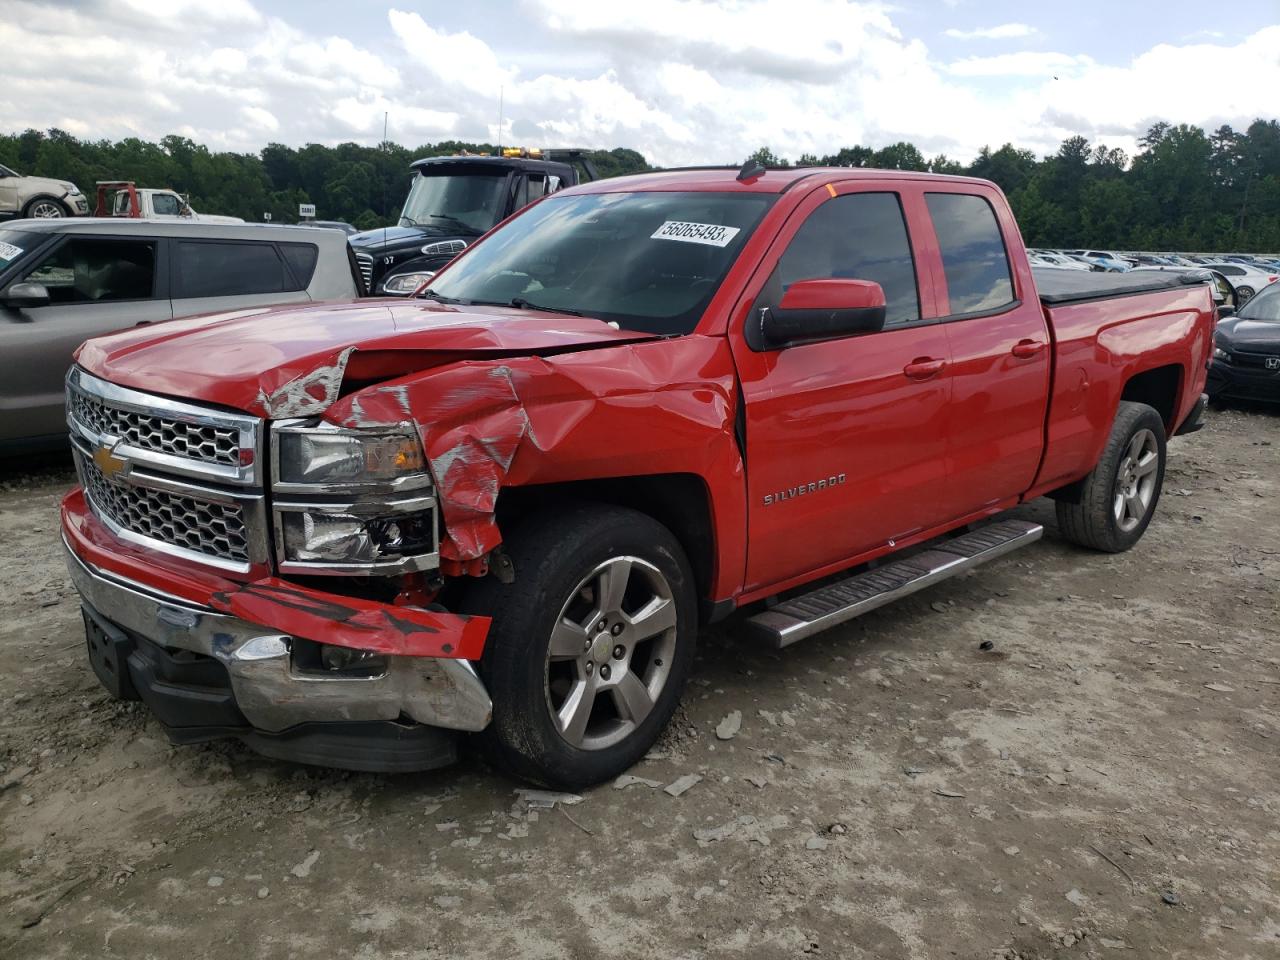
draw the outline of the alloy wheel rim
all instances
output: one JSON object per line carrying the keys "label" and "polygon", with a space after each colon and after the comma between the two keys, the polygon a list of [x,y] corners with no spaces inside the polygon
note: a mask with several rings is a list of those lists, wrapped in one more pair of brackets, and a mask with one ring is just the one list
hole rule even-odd
{"label": "alloy wheel rim", "polygon": [[652,711],[669,678],[676,641],[677,614],[673,592],[664,575],[654,565],[632,555],[608,559],[584,576],[563,604],[551,635],[544,675],[544,696],[555,729],[568,744],[583,750],[601,750],[619,743],[636,730]]}
{"label": "alloy wheel rim", "polygon": [[63,214],[56,204],[48,201],[43,201],[36,204],[32,209],[32,214],[33,218],[60,218]]}
{"label": "alloy wheel rim", "polygon": [[1130,439],[1118,468],[1113,499],[1113,514],[1120,529],[1127,533],[1137,528],[1148,514],[1154,501],[1158,477],[1159,457],[1159,448],[1156,436],[1151,429],[1140,430]]}

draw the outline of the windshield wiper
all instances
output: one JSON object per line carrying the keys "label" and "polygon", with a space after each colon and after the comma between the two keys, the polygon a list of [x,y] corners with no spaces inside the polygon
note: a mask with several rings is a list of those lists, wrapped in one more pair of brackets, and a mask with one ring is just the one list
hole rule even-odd
{"label": "windshield wiper", "polygon": [[427,215],[432,219],[442,220],[456,225],[467,231],[472,235],[479,236],[483,231],[476,230],[474,227],[454,217],[447,215],[435,213]]}
{"label": "windshield wiper", "polygon": [[439,294],[429,288],[418,294],[418,298],[426,298],[435,300],[438,302],[448,304],[458,304],[463,302],[460,299],[446,296]]}
{"label": "windshield wiper", "polygon": [[585,313],[564,308],[544,306],[536,304],[522,297],[514,297],[506,305],[522,309],[536,310],[578,317],[584,317]]}

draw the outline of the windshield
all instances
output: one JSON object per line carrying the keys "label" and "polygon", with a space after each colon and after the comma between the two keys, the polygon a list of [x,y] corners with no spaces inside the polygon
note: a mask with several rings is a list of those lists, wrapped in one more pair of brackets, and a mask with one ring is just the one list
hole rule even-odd
{"label": "windshield", "polygon": [[622,328],[664,335],[691,333],[743,245],[775,198],[771,195],[712,192],[663,193],[647,192],[554,197],[530,208],[445,271],[426,293],[465,303],[509,304],[585,315],[616,323]]}
{"label": "windshield", "polygon": [[419,174],[414,178],[399,221],[399,226],[420,226],[433,228],[442,233],[478,236],[493,227],[502,217],[506,208],[507,171],[498,173],[478,172],[463,174]]}
{"label": "windshield", "polygon": [[1237,315],[1244,319],[1257,321],[1280,322],[1280,282],[1260,291],[1238,310]]}
{"label": "windshield", "polygon": [[0,270],[2,270],[20,258],[23,252],[34,247],[40,238],[36,235],[13,229],[0,228]]}

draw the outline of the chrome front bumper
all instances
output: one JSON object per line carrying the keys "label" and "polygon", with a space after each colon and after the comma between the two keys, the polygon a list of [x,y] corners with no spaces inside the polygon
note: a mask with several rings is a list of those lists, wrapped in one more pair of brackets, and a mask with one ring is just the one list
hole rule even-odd
{"label": "chrome front bumper", "polygon": [[404,714],[419,724],[462,731],[481,731],[491,720],[492,700],[468,661],[458,659],[392,656],[385,674],[367,679],[301,675],[293,670],[288,636],[168,595],[93,567],[76,555],[64,540],[68,569],[74,585],[86,603],[109,621],[164,648],[184,650],[218,659],[227,669],[237,706],[254,729],[274,734],[304,723],[396,720]]}

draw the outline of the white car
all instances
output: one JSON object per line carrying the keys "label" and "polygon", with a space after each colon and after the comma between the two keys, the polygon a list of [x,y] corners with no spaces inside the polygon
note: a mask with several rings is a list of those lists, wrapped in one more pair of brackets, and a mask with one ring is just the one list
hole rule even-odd
{"label": "white car", "polygon": [[1267,271],[1257,267],[1239,263],[1221,262],[1207,265],[1226,276],[1235,289],[1238,301],[1242,305],[1259,291],[1280,279],[1280,272]]}
{"label": "white car", "polygon": [[10,168],[0,164],[0,220],[15,218],[59,218],[71,216],[85,216],[88,212],[88,200],[74,183],[41,177],[23,176]]}
{"label": "white car", "polygon": [[1087,264],[1075,259],[1061,254],[1045,252],[1037,252],[1029,256],[1031,264],[1052,268],[1082,271],[1090,271],[1091,267]]}

